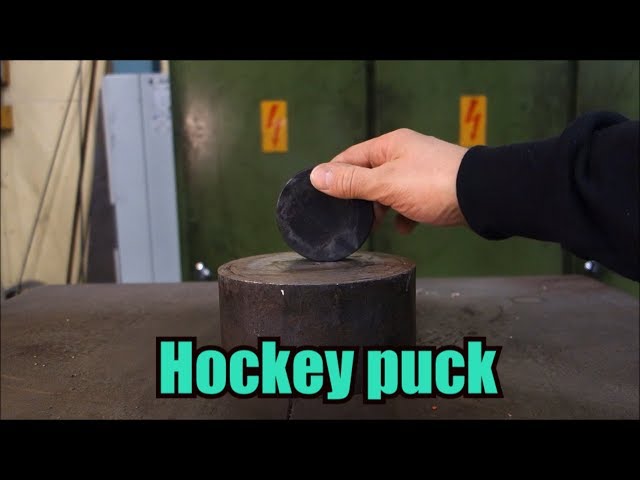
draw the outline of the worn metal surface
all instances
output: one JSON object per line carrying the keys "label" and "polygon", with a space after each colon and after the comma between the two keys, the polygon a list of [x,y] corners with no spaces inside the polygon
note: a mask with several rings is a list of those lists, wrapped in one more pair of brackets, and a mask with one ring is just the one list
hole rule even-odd
{"label": "worn metal surface", "polygon": [[489,345],[503,345],[498,368],[504,399],[394,399],[383,405],[363,405],[359,394],[344,405],[323,405],[320,400],[273,400],[261,399],[241,400],[228,396],[217,399],[155,399],[155,336],[197,336],[199,345],[220,344],[217,285],[211,282],[178,284],[49,286],[37,287],[1,304],[1,418],[301,418],[503,419],[638,418],[639,340],[639,299],[590,279],[576,276],[541,277],[418,279],[416,285],[418,345],[458,344],[465,335],[486,336]]}
{"label": "worn metal surface", "polygon": [[[344,260],[336,262],[312,262],[292,252],[247,257],[220,266],[218,273],[221,337],[223,347],[229,349],[241,345],[257,346],[259,336],[280,337],[282,344],[296,346],[312,345],[333,346],[416,345],[415,264],[407,259],[382,253],[358,252]],[[362,359],[361,354],[358,363],[356,391],[361,393]]]}

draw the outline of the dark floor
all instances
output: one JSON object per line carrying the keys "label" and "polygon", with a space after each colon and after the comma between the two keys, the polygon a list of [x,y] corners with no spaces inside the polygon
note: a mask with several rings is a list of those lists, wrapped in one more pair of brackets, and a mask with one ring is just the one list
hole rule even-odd
{"label": "dark floor", "polygon": [[463,336],[486,336],[489,345],[503,345],[497,368],[504,394],[503,399],[392,399],[384,405],[363,405],[360,395],[341,405],[325,405],[319,400],[253,399],[241,400],[228,396],[217,399],[157,399],[155,395],[155,336],[197,336],[199,345],[219,343],[218,295],[216,282],[143,285],[96,285],[36,287],[2,303],[1,330],[1,418],[11,418],[201,418],[205,419],[256,418],[298,419],[319,418],[527,419],[610,418],[639,418],[639,299],[581,276],[532,277],[459,279],[418,279],[417,284],[417,316],[418,344],[432,345],[461,344]]}

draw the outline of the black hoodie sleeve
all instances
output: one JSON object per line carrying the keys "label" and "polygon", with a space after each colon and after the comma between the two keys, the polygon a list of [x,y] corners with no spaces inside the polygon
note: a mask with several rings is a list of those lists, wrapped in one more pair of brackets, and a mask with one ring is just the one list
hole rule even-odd
{"label": "black hoodie sleeve", "polygon": [[518,236],[560,243],[563,247],[581,258],[592,259],[621,274],[636,281],[640,279],[639,214],[639,141],[640,124],[615,113],[595,112],[580,117],[567,127],[560,136],[544,140],[496,147],[477,146],[468,150],[463,159],[457,176],[457,192],[460,208],[471,229],[485,238],[495,240]]}

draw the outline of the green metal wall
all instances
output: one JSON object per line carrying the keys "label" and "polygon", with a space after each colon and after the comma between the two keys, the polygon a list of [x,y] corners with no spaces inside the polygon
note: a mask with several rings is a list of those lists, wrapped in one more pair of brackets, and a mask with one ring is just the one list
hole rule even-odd
{"label": "green metal wall", "polygon": [[[457,143],[460,94],[482,94],[488,97],[487,144],[496,145],[557,135],[577,113],[598,108],[609,108],[638,118],[638,62],[504,61],[183,61],[170,63],[172,87],[184,279],[191,279],[193,263],[203,260],[214,272],[219,265],[234,258],[289,249],[279,235],[274,218],[275,203],[283,183],[298,170],[328,160],[343,149],[366,138],[404,126]],[[391,227],[391,214],[383,226],[372,234],[367,248],[408,256],[417,262],[419,276],[551,274],[567,271],[582,272],[579,260],[564,255],[558,245],[517,238],[497,242],[484,240],[465,228],[432,228],[420,225],[409,237],[398,234]],[[289,152],[262,154],[260,144],[259,102],[268,99],[282,99],[288,101]],[[607,274],[608,282],[636,292],[638,284]]]}
{"label": "green metal wall", "polygon": [[[576,113],[581,114],[589,111],[602,110],[616,111],[630,118],[637,120],[640,116],[640,60],[608,60],[606,61],[579,61],[576,65]],[[640,284],[625,278],[610,271],[605,271],[602,280],[609,284],[625,290],[640,298]],[[581,272],[584,261],[573,257],[573,271]]]}
{"label": "green metal wall", "polygon": [[[377,131],[378,135],[403,126],[453,142],[458,142],[459,120],[459,97],[465,94],[481,94],[487,96],[487,144],[492,145],[523,141],[555,135],[565,127],[568,120],[571,91],[568,61],[376,61],[375,71]],[[519,238],[496,241],[485,240],[464,227],[446,228],[420,226],[409,236],[398,235],[392,228],[392,218],[388,218],[380,232],[375,233],[373,247],[407,256],[417,261],[418,276],[549,274],[562,273],[562,253],[558,245]]]}
{"label": "green metal wall", "polygon": [[[287,179],[300,170],[328,160],[339,151],[365,138],[365,86],[364,63],[356,61],[183,61],[170,63],[173,106],[183,272],[183,279],[191,279],[195,261],[202,261],[214,271],[223,263],[239,257],[288,250],[279,233],[275,221],[275,205],[280,191]],[[289,152],[285,153],[262,153],[260,133],[260,100],[281,99],[288,101]]]}

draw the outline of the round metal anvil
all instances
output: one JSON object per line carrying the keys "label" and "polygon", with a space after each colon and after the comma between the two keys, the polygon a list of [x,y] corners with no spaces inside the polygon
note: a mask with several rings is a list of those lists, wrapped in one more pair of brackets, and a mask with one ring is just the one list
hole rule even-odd
{"label": "round metal anvil", "polygon": [[[416,343],[415,304],[415,264],[408,259],[388,254],[369,252],[359,252],[340,262],[312,262],[292,252],[287,252],[243,258],[222,265],[218,270],[220,316],[222,347],[228,350],[239,345],[257,346],[258,337],[279,337],[283,346],[412,346]],[[362,348],[359,348],[356,393],[361,391],[362,363]]]}

